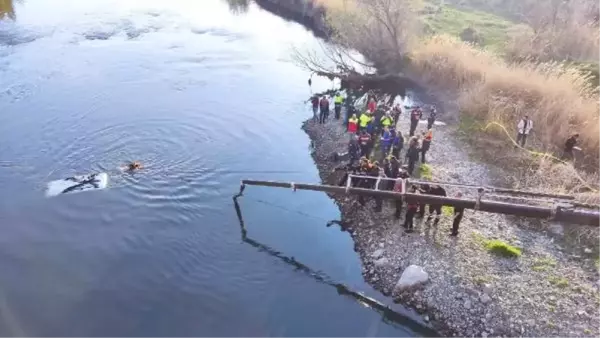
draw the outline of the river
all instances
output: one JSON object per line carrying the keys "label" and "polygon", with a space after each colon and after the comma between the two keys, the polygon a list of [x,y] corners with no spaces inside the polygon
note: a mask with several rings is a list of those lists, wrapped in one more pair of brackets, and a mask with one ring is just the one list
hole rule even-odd
{"label": "river", "polygon": [[[246,233],[244,238],[232,199],[242,178],[319,182],[319,176],[310,155],[309,139],[299,126],[311,114],[304,102],[309,95],[308,74],[289,61],[291,45],[312,48],[319,43],[303,26],[283,20],[251,3],[210,0],[194,1],[41,0],[0,0],[0,89],[0,334],[26,336],[183,336],[195,335],[384,336],[416,336],[432,334],[408,310],[395,306],[403,315],[395,321],[321,280],[331,280],[390,303],[364,283],[359,260],[349,235],[325,223],[339,218],[339,210],[325,194],[249,187],[239,202]],[[102,171],[110,173],[110,189],[44,198],[44,183],[72,175]],[[146,168],[132,175],[114,169],[128,160],[140,160]],[[330,81],[314,79],[313,91],[332,87]],[[312,270],[299,269],[296,260]]]}

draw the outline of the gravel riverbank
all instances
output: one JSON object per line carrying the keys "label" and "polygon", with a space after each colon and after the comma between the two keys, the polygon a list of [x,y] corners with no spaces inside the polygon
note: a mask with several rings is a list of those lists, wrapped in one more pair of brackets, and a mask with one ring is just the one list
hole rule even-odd
{"label": "gravel riverbank", "polygon": [[[383,212],[378,213],[373,210],[374,202],[370,200],[364,208],[352,196],[332,196],[340,207],[342,218],[355,242],[355,246],[362,260],[365,279],[381,292],[415,308],[443,335],[476,336],[598,336],[600,323],[598,307],[600,303],[597,251],[582,247],[575,249],[566,246],[549,232],[532,230],[527,221],[507,216],[466,210],[458,238],[450,237],[451,215],[444,215],[437,227],[424,220],[415,220],[415,233],[405,234],[401,221],[394,219],[392,202],[385,200]],[[456,139],[455,126],[434,126],[434,138],[428,157],[434,181],[470,184],[492,185],[495,176],[502,174],[469,158],[465,145]],[[313,155],[323,183],[335,184],[342,173],[333,173],[333,169],[340,164],[331,162],[331,153],[346,151],[348,136],[340,122],[334,120],[322,125],[309,120],[302,126],[313,142]],[[421,266],[430,278],[420,289],[398,292],[394,288],[404,269],[411,265]],[[503,258],[487,251],[483,243],[492,239],[498,239],[522,249],[522,255],[517,258]],[[408,117],[403,113],[397,127],[406,133],[408,129]],[[447,189],[449,195],[453,195],[459,190]]]}

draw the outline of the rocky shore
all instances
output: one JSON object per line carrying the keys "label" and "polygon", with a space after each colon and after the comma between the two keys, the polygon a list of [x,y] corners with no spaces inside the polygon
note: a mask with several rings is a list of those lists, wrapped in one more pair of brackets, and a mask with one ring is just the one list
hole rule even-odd
{"label": "rocky shore", "polygon": [[[580,247],[575,249],[566,245],[550,231],[533,230],[526,220],[500,215],[466,210],[458,238],[449,237],[452,216],[446,212],[437,227],[424,220],[416,220],[414,233],[406,234],[400,220],[394,219],[392,201],[385,201],[382,213],[373,211],[374,202],[370,201],[363,208],[353,196],[332,196],[340,208],[343,222],[355,241],[355,247],[362,260],[365,279],[384,294],[414,308],[444,336],[599,336],[599,306],[600,302],[597,248]],[[456,126],[434,126],[434,138],[428,158],[432,171],[433,180],[456,183],[491,185],[501,173],[469,158],[467,146],[456,139]],[[341,177],[332,170],[340,164],[331,160],[332,153],[346,151],[348,136],[340,122],[334,120],[322,125],[309,120],[302,126],[314,143],[313,155],[323,183],[334,184]],[[522,256],[515,258],[507,258],[495,255],[487,250],[484,243],[495,238],[522,249]],[[417,272],[416,277],[427,281],[415,288],[403,289],[396,286],[407,267],[415,265],[409,270]],[[397,127],[405,133],[408,129],[408,117],[403,112]],[[447,188],[448,195],[454,195],[459,190]],[[468,196],[470,191],[462,190]]]}

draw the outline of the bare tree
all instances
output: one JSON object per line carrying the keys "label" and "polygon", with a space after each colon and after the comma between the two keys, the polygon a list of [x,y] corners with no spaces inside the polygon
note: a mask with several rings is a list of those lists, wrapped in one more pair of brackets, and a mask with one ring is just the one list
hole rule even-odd
{"label": "bare tree", "polygon": [[[362,81],[371,82],[380,80],[389,81],[391,76],[397,76],[404,66],[407,52],[412,39],[415,35],[417,19],[414,13],[415,0],[354,0],[351,5],[329,10],[327,14],[327,22],[333,32],[330,43],[321,44],[321,51],[301,51],[294,49],[293,58],[296,63],[306,69],[319,75],[358,83]],[[359,52],[363,57],[356,56]]]}

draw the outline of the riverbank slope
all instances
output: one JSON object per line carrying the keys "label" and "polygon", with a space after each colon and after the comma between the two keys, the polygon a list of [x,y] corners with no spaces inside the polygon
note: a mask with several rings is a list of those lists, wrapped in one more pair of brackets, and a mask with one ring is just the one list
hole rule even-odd
{"label": "riverbank slope", "polygon": [[[466,211],[458,239],[450,237],[451,215],[445,215],[437,226],[422,220],[417,220],[415,233],[405,234],[402,225],[403,219],[393,219],[393,207],[389,201],[384,202],[384,210],[380,214],[374,211],[372,201],[362,208],[354,196],[332,196],[340,208],[343,221],[354,240],[362,261],[364,277],[381,292],[415,308],[444,335],[515,336],[597,336],[600,323],[598,315],[599,298],[598,277],[592,250],[582,247],[580,252],[573,252],[548,232],[531,230],[528,223],[520,219],[481,212]],[[463,145],[455,139],[455,126],[437,126],[434,132],[434,141],[429,156],[434,180],[456,183],[488,185],[492,183],[492,177],[498,173],[470,159]],[[331,153],[346,151],[348,136],[340,123],[333,120],[322,126],[309,120],[302,126],[315,145],[313,154],[323,184],[335,184],[340,177],[332,172],[336,164],[330,160]],[[420,265],[429,275],[429,282],[420,290],[402,293],[395,292],[394,287],[404,269],[410,265]],[[493,239],[512,244],[523,251],[519,258],[507,258],[496,256],[486,250],[485,243]],[[408,122],[405,115],[397,127],[403,131],[408,131]],[[387,264],[374,263],[383,257],[387,259]],[[451,196],[457,190],[448,190]]]}

